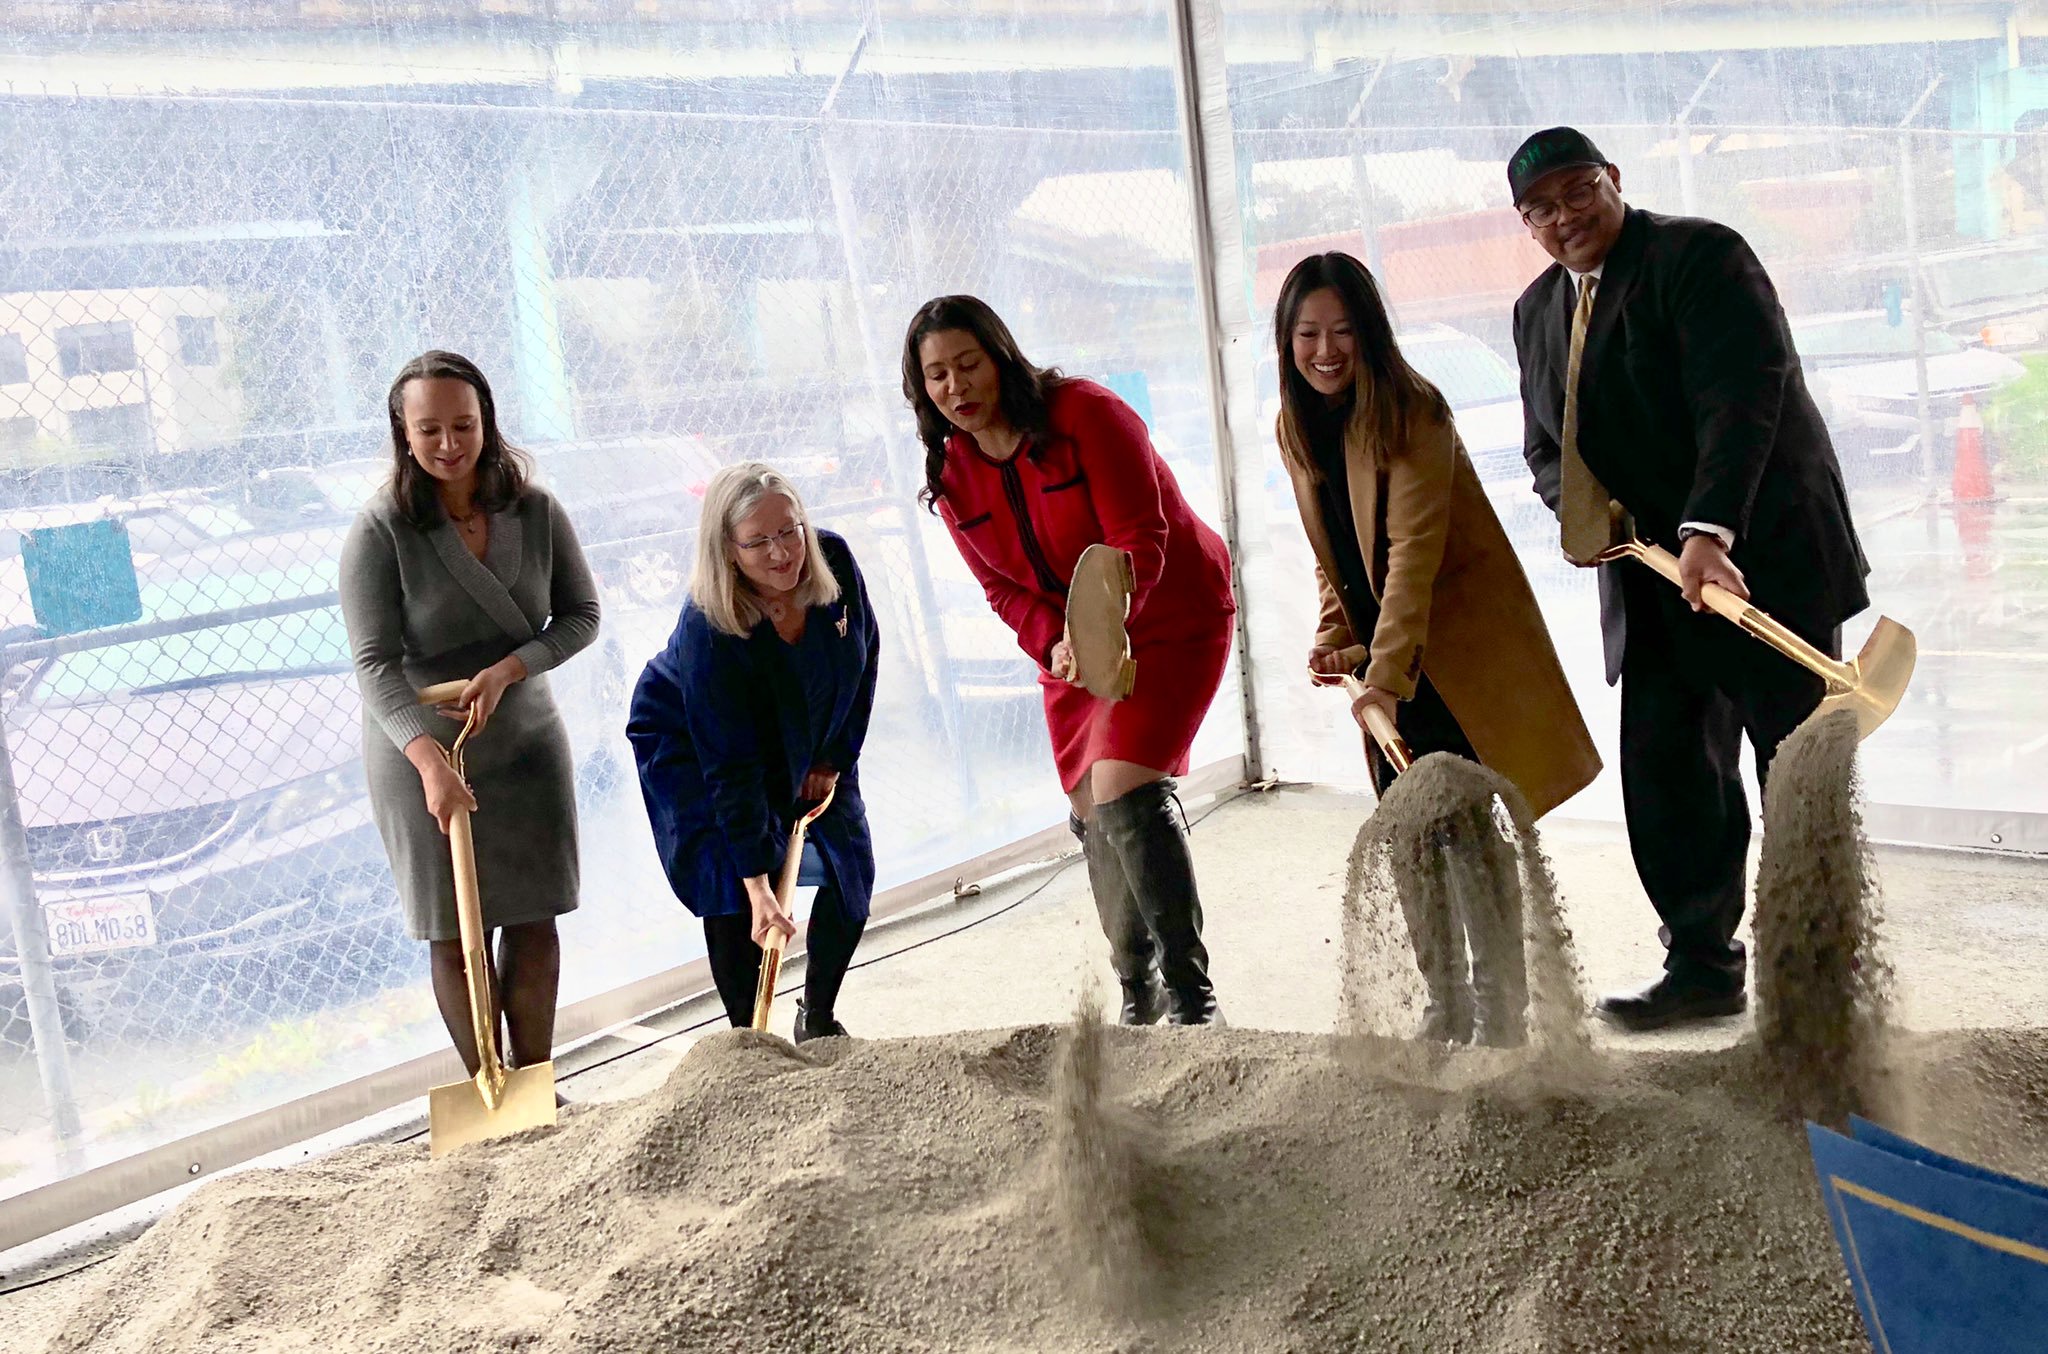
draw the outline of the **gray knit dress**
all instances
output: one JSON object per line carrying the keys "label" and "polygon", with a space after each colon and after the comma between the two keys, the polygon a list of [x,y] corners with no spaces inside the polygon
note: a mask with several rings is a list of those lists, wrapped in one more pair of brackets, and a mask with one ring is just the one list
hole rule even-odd
{"label": "gray knit dress", "polygon": [[436,710],[417,704],[417,688],[470,676],[513,653],[523,661],[529,677],[508,687],[486,728],[465,747],[466,774],[478,804],[472,823],[484,925],[493,928],[548,919],[578,906],[579,860],[572,753],[544,674],[594,641],[600,610],[593,581],[566,513],[550,494],[532,487],[515,507],[491,516],[485,559],[472,555],[448,520],[423,533],[404,519],[387,488],[362,511],[343,546],[340,598],[364,704],[363,749],[372,814],[388,853],[410,934],[426,941],[458,938],[449,842],[427,809],[420,777],[401,749],[423,732],[450,746],[462,726]]}

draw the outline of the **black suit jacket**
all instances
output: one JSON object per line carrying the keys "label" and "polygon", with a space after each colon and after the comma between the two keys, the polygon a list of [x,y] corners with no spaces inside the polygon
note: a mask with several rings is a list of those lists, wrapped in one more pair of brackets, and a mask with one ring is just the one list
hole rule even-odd
{"label": "black suit jacket", "polygon": [[[1774,286],[1741,235],[1718,223],[1628,209],[1619,239],[1605,261],[1589,324],[1580,375],[1579,449],[1592,472],[1634,516],[1640,536],[1677,551],[1679,526],[1693,520],[1733,530],[1732,560],[1745,575],[1754,603],[1818,644],[1869,603],[1864,580],[1870,571],[1851,522],[1846,490],[1825,424],[1808,390]],[[1557,511],[1564,386],[1576,289],[1571,273],[1554,263],[1518,298],[1513,317],[1525,415],[1525,454],[1541,498]],[[1608,680],[1618,680],[1631,615],[1650,604],[1674,632],[1653,642],[1684,644],[1698,621],[1725,626],[1718,618],[1692,616],[1674,589],[1634,561],[1603,566],[1601,588]],[[1637,606],[1623,607],[1624,592],[1637,595]]]}

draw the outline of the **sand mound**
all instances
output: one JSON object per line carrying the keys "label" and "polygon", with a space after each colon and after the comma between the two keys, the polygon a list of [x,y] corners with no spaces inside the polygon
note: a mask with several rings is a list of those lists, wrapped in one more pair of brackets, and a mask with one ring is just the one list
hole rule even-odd
{"label": "sand mound", "polygon": [[[45,1350],[530,1350],[1475,1350],[1514,1354],[1570,1350],[1854,1351],[1865,1347],[1797,1129],[1776,1109],[1756,1047],[1702,1055],[1636,1055],[1572,1094],[1547,1091],[1524,1074],[1541,1059],[1479,1051],[1449,1055],[1452,1065],[1506,1070],[1455,1091],[1359,1075],[1324,1038],[1234,1030],[1129,1030],[1090,1024],[1062,1052],[1053,1026],[895,1041],[788,1043],[746,1031],[717,1034],[694,1047],[662,1089],[628,1105],[571,1110],[561,1129],[428,1161],[423,1146],[359,1148],[291,1170],[243,1173],[206,1186],[117,1258],[74,1281],[73,1311]],[[1143,1242],[1166,1268],[1148,1315],[1119,1314],[1077,1290],[1074,1180],[1112,1181],[1100,1220],[1141,1196],[1171,1202],[1136,1228],[1111,1226],[1097,1260]],[[2006,1034],[1967,1050],[2021,1121],[2042,1122],[2048,1079],[2042,1038]],[[1102,1123],[1143,1124],[1144,1142],[1098,1136]],[[1076,1142],[1101,1145],[1098,1167],[1076,1166]]]}

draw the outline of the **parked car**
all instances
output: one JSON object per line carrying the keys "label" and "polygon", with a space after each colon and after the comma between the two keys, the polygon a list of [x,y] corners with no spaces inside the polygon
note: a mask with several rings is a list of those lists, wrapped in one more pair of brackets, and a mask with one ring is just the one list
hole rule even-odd
{"label": "parked car", "polygon": [[1802,311],[1860,311],[1870,308],[1903,312],[1917,270],[1929,324],[1966,344],[1979,344],[1998,352],[2018,353],[2048,350],[2048,238],[2035,236],[1911,255],[1900,253],[1856,260],[1844,267],[1809,278],[1793,277],[1786,288],[1789,306]]}
{"label": "parked car", "polygon": [[[195,1010],[218,1020],[284,1018],[352,998],[418,972],[424,949],[404,938],[382,848],[368,815],[360,756],[360,703],[341,614],[331,604],[13,664],[0,680],[0,720],[9,744],[38,902],[45,911],[66,1019],[125,1040],[157,1038]],[[135,554],[145,619],[219,615],[243,604],[318,597],[333,589],[346,516],[336,512],[317,527],[286,532],[241,532],[183,551]],[[625,695],[624,659],[614,643],[573,659],[550,676],[578,755],[584,795],[622,784],[620,753]],[[0,926],[0,1047],[26,1041],[6,1028],[23,1017],[20,967],[11,927]],[[592,510],[577,518],[594,557],[630,561],[647,539],[607,540],[604,526],[635,518]],[[0,560],[0,617],[17,637],[31,629],[19,560]],[[564,476],[564,498],[593,503],[605,494],[594,478]],[[79,515],[50,508],[44,520]]]}
{"label": "parked car", "polygon": [[[1810,386],[1829,425],[1850,481],[1921,471],[1919,397],[1920,385],[1911,326],[1891,323],[1886,311],[1877,310],[1807,317],[1792,322],[1793,339]],[[1965,396],[1981,404],[1992,391],[2024,374],[2025,366],[2008,355],[1963,342],[1941,329],[1925,331],[1928,412],[1936,436],[1935,465],[1942,472],[1952,463],[1954,436]]]}

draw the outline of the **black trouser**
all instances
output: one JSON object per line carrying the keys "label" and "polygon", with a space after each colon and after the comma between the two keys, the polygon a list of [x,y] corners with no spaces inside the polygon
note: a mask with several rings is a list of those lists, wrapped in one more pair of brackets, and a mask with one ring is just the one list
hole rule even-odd
{"label": "black trouser", "polygon": [[[1716,616],[1677,611],[1680,601],[1642,594],[1669,587],[1646,572],[1628,581],[1628,635],[1621,677],[1621,770],[1628,835],[1640,879],[1668,934],[1666,971],[1720,990],[1739,988],[1745,983],[1745,949],[1735,938],[1745,907],[1750,814],[1740,774],[1740,748],[1746,734],[1753,750],[1760,788],[1780,742],[1815,709],[1825,689],[1821,679]],[[1832,655],[1840,655],[1840,629],[1807,639]]]}
{"label": "black trouser", "polygon": [[[805,1004],[807,1015],[815,1025],[832,1020],[837,997],[866,923],[846,915],[836,885],[828,884],[818,889],[808,923],[806,946]],[[751,939],[752,920],[750,911],[703,918],[708,958],[721,1000],[733,1028],[751,1026],[763,952]]]}

